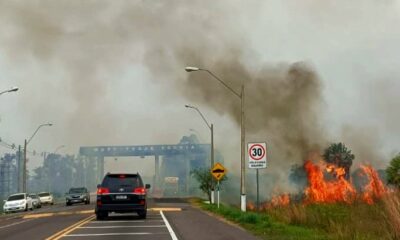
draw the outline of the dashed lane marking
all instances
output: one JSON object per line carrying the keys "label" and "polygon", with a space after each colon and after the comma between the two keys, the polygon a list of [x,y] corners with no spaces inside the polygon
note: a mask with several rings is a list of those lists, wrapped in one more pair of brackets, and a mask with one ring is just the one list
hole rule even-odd
{"label": "dashed lane marking", "polygon": [[31,214],[23,216],[23,219],[40,218],[56,216],[69,215],[87,214],[91,214],[94,213],[94,210],[87,210],[83,211],[79,211],[67,212],[47,213]]}
{"label": "dashed lane marking", "polygon": [[87,223],[95,218],[95,215],[92,215],[88,217],[66,228],[47,238],[45,239],[48,240],[57,240],[65,236],[69,233],[81,226]]}
{"label": "dashed lane marking", "polygon": [[87,226],[79,227],[79,229],[104,229],[121,228],[155,228],[166,227],[166,225],[151,225],[129,226],[124,226],[119,225],[115,226]]}
{"label": "dashed lane marking", "polygon": [[24,223],[32,220],[30,218],[29,220],[25,220],[13,223],[8,225],[2,226],[0,228],[1,229],[13,226]]}
{"label": "dashed lane marking", "polygon": [[137,233],[104,233],[94,234],[96,233],[90,234],[73,234],[65,235],[65,237],[84,237],[101,236],[115,236],[132,235],[154,235],[153,233],[143,232],[139,232]]}
{"label": "dashed lane marking", "polygon": [[[118,221],[112,220],[108,221],[93,221],[89,223],[92,224],[102,224],[119,223],[130,223],[134,222],[132,220],[128,221],[122,221],[116,220]],[[164,222],[160,217],[160,220],[152,219],[154,220],[145,220],[147,221],[141,220],[134,220],[135,223],[153,222]]]}
{"label": "dashed lane marking", "polygon": [[[31,214],[23,216],[23,219],[40,218],[56,216],[68,215],[87,214],[93,214],[94,212],[94,210],[86,210],[82,211],[66,211],[54,213],[45,213]],[[157,211],[155,212],[164,211],[162,212],[171,211],[180,211],[183,209],[179,208],[150,208],[147,210],[152,211]]]}
{"label": "dashed lane marking", "polygon": [[168,211],[180,211],[183,209],[179,208],[151,208],[148,210],[154,211],[158,211],[156,212],[161,211],[165,212]]}

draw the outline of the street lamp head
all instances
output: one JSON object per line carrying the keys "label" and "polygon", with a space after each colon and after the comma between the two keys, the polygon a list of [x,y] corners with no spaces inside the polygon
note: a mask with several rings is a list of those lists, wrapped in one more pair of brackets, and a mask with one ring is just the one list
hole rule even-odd
{"label": "street lamp head", "polygon": [[13,87],[8,91],[11,92],[15,92],[19,90],[19,88],[14,86],[15,87]]}
{"label": "street lamp head", "polygon": [[188,108],[195,108],[193,106],[186,104],[185,107]]}
{"label": "street lamp head", "polygon": [[198,71],[201,69],[197,67],[195,67],[187,66],[189,67],[185,67],[185,71],[189,72]]}
{"label": "street lamp head", "polygon": [[54,124],[50,123],[45,124],[48,126],[52,126]]}

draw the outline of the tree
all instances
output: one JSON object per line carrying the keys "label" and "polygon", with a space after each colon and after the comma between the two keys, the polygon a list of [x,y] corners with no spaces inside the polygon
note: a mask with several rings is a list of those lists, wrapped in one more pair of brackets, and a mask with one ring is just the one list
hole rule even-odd
{"label": "tree", "polygon": [[[211,173],[209,169],[207,168],[198,168],[191,171],[191,175],[193,175],[196,180],[200,183],[200,186],[199,187],[201,191],[207,195],[210,202],[211,202],[211,190],[213,185],[213,181],[215,182]],[[227,180],[226,174],[220,181],[220,183],[226,180]]]}
{"label": "tree", "polygon": [[393,185],[397,187],[398,188],[400,188],[400,154],[397,155],[397,156],[392,159],[389,166],[386,170],[387,178],[388,183]]}
{"label": "tree", "polygon": [[350,175],[350,168],[352,164],[355,157],[351,152],[343,143],[333,143],[326,149],[325,150],[323,156],[324,160],[328,163],[336,165],[335,166],[344,168],[346,173],[345,176],[346,179],[349,179]]}

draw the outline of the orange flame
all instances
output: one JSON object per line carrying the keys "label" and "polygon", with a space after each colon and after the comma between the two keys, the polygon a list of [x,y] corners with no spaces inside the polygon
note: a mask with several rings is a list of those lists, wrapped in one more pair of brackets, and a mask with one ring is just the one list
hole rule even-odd
{"label": "orange flame", "polygon": [[315,202],[331,203],[338,202],[345,202],[349,203],[353,202],[356,197],[356,191],[354,187],[344,178],[345,172],[344,168],[336,168],[335,166],[329,165],[327,166],[328,172],[334,172],[336,176],[336,180],[329,181],[325,180],[323,172],[320,167],[314,164],[310,161],[307,161],[304,166],[307,173],[309,184],[305,191],[306,197],[306,202],[310,203]]}
{"label": "orange flame", "polygon": [[[358,193],[353,185],[346,178],[346,169],[332,164],[321,163],[320,165],[315,164],[310,161],[306,161],[303,168],[306,170],[308,181],[308,187],[304,190],[305,195],[304,204],[315,203],[334,203],[339,202],[352,203],[358,199],[367,203],[368,204],[372,204],[377,200],[382,198],[386,194],[390,192],[390,190],[384,186],[376,170],[370,166],[361,166],[362,174],[366,176],[368,182],[364,187],[362,192]],[[281,194],[273,196],[269,202],[262,204],[263,209],[285,206],[289,205],[291,201],[290,194]],[[335,177],[333,178],[325,179],[324,171],[325,171]],[[248,207],[254,210],[255,208],[254,203]]]}
{"label": "orange flame", "polygon": [[383,197],[388,191],[380,179],[378,173],[370,166],[361,166],[362,169],[365,175],[368,177],[369,181],[366,185],[362,194],[362,198],[365,202],[369,204],[373,204],[374,203],[374,199],[379,199]]}
{"label": "orange flame", "polygon": [[282,195],[273,196],[270,202],[267,206],[267,207],[271,207],[286,206],[290,204],[290,195],[288,194],[280,194]]}

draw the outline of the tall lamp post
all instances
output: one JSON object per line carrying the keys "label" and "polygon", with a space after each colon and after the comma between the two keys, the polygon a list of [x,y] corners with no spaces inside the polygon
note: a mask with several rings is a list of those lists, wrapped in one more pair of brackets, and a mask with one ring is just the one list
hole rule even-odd
{"label": "tall lamp post", "polygon": [[244,84],[242,84],[241,88],[241,92],[239,93],[233,89],[209,70],[196,67],[189,67],[189,66],[185,68],[185,71],[189,72],[200,71],[204,71],[211,75],[212,77],[218,81],[234,94],[236,96],[241,100],[241,182],[240,186],[241,200],[241,209],[244,213],[246,210],[246,202],[245,181],[245,111],[244,98],[245,100],[244,91]]}
{"label": "tall lamp post", "polygon": [[0,92],[0,96],[1,95],[5,93],[15,92],[19,90],[19,88],[17,87],[13,87],[9,89],[4,91]]}
{"label": "tall lamp post", "polygon": [[26,180],[27,160],[27,146],[39,130],[42,127],[47,126],[51,126],[54,124],[48,123],[44,124],[42,124],[38,126],[36,130],[28,140],[25,139],[24,144],[24,154],[23,171],[23,192],[26,192],[27,178]]}
{"label": "tall lamp post", "polygon": [[[186,108],[190,108],[196,110],[200,115],[206,124],[209,129],[210,129],[211,133],[211,161],[210,168],[212,169],[214,165],[214,139],[213,134],[214,130],[212,122],[210,125],[208,122],[205,118],[204,116],[198,108],[194,106],[189,105],[185,105]],[[214,184],[212,184],[211,193],[211,203],[214,203]]]}

